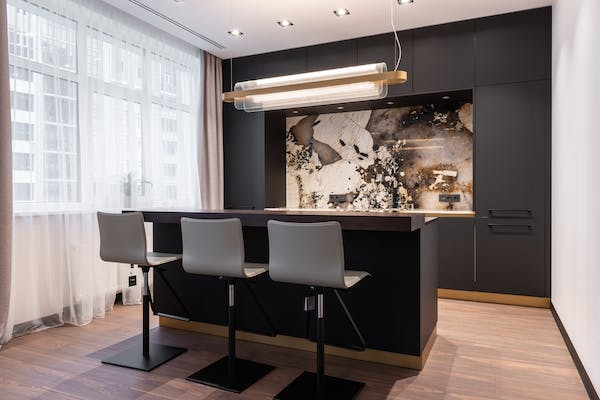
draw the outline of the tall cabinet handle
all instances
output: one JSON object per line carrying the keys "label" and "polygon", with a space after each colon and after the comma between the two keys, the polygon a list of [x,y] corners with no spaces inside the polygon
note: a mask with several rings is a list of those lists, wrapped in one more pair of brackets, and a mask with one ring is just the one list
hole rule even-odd
{"label": "tall cabinet handle", "polygon": [[533,213],[531,209],[488,209],[488,214],[490,218],[533,218]]}
{"label": "tall cabinet handle", "polygon": [[504,233],[527,233],[533,230],[533,226],[530,224],[509,224],[491,223],[487,225],[491,232]]}

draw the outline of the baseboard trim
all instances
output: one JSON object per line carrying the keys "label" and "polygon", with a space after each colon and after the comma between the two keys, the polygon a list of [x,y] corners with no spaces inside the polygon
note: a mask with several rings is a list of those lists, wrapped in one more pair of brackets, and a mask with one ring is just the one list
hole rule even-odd
{"label": "baseboard trim", "polygon": [[[424,348],[421,356],[417,356],[371,349],[367,349],[364,351],[357,351],[326,345],[325,350],[326,354],[347,358],[401,367],[418,370],[423,370],[436,338],[436,329],[435,327]],[[241,331],[237,331],[236,336],[240,340],[312,352],[316,351],[315,344],[307,339],[282,335],[278,335],[274,337]],[[161,316],[159,319],[160,326],[223,337],[227,337],[227,327],[213,324],[191,321],[183,321]]]}
{"label": "baseboard trim", "polygon": [[551,303],[550,298],[546,297],[540,297],[517,295],[494,293],[471,291],[438,288],[438,297],[441,298],[470,301],[482,302],[499,304],[525,306],[530,307],[550,309]]}
{"label": "baseboard trim", "polygon": [[560,332],[571,356],[586,390],[590,399],[591,400],[600,400],[600,398],[593,385],[581,361],[576,350],[573,345],[564,326],[552,303],[550,309]]}

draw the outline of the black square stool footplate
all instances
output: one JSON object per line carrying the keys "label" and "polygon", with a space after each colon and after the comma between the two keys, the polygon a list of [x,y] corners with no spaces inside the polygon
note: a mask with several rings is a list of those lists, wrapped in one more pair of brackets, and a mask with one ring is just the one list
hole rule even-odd
{"label": "black square stool footplate", "polygon": [[234,374],[230,376],[229,369],[228,357],[224,357],[186,378],[187,380],[233,392],[240,393],[271,372],[274,368],[273,366],[242,359],[235,358],[235,365]]}
{"label": "black square stool footplate", "polygon": [[149,356],[145,357],[143,356],[141,343],[104,360],[102,360],[102,363],[130,368],[145,371],[149,371],[163,364],[181,354],[187,351],[188,349],[176,347],[152,343],[149,346]]}
{"label": "black square stool footplate", "polygon": [[365,385],[364,383],[328,376],[323,377],[321,392],[317,392],[316,377],[316,373],[304,372],[274,397],[274,399],[281,400],[354,400]]}

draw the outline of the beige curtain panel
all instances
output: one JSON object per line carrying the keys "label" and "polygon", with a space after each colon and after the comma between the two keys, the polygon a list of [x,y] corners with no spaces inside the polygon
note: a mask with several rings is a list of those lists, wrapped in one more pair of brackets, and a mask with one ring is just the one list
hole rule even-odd
{"label": "beige curtain panel", "polygon": [[12,159],[10,97],[7,31],[7,9],[6,0],[0,0],[0,343],[7,339],[6,328],[9,308],[11,280],[12,223],[13,219],[12,206]]}
{"label": "beige curtain panel", "polygon": [[198,153],[201,205],[203,209],[222,209],[224,200],[223,168],[223,138],[222,115],[222,79],[221,60],[208,52],[203,52],[202,69],[202,94],[201,98],[202,110],[202,119]]}

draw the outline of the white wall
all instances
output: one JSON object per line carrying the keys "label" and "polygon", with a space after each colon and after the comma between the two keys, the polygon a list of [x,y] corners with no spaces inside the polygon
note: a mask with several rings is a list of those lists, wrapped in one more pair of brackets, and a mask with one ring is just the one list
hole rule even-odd
{"label": "white wall", "polygon": [[553,48],[552,167],[552,301],[597,391],[600,392],[600,0],[555,0],[553,11]]}

